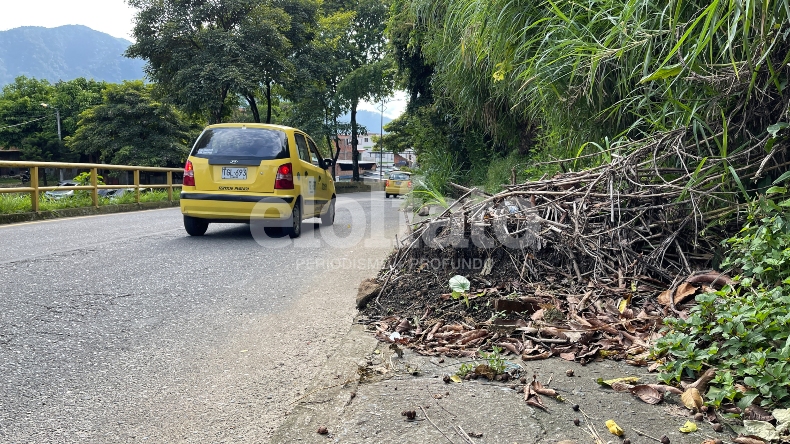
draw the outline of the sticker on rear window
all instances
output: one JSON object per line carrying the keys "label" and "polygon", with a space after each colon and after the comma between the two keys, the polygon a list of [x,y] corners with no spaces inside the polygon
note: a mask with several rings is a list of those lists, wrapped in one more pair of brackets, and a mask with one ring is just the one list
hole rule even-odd
{"label": "sticker on rear window", "polygon": [[197,151],[198,156],[199,155],[208,155],[213,154],[213,151],[215,151],[211,148],[202,148]]}

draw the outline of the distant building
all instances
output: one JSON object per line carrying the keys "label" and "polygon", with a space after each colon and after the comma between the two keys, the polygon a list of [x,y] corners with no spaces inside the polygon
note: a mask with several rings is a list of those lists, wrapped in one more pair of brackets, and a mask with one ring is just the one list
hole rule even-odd
{"label": "distant building", "polygon": [[[378,139],[378,134],[372,132],[371,134],[358,136],[358,149],[361,161],[373,161],[384,166],[392,166],[400,162],[399,166],[414,166],[416,163],[416,152],[411,148],[394,155],[391,151],[384,151],[381,160],[379,151],[372,151],[375,146],[374,138]],[[338,143],[340,150],[338,160],[352,160],[352,154],[351,137],[348,135],[340,135],[338,138]],[[402,164],[405,160],[406,164]]]}
{"label": "distant building", "polygon": [[[352,160],[352,154],[351,135],[340,135],[338,138],[338,144],[340,148],[340,154],[337,160]],[[379,135],[376,133],[370,133],[366,135],[358,135],[358,150],[361,156],[365,152],[369,151],[375,146],[374,137],[377,139]]]}

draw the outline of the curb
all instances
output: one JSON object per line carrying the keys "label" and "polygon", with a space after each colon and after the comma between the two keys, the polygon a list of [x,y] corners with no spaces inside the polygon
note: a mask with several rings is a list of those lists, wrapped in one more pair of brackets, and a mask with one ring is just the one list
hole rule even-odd
{"label": "curb", "polygon": [[336,194],[360,192],[384,191],[384,182],[377,182],[373,183],[369,182],[336,182],[335,185]]}
{"label": "curb", "polygon": [[59,218],[109,214],[174,207],[180,206],[179,201],[166,202],[147,202],[136,204],[129,204],[109,205],[97,207],[87,207],[71,208],[49,211],[8,214],[0,215],[0,225],[37,221]]}

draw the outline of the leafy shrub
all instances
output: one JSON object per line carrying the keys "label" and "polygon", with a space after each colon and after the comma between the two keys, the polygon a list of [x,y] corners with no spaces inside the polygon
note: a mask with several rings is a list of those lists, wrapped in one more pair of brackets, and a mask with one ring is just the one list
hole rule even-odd
{"label": "leafy shrub", "polygon": [[[717,406],[726,401],[736,401],[742,408],[756,401],[765,406],[787,405],[790,401],[790,330],[786,327],[790,321],[790,205],[790,198],[778,203],[768,197],[760,197],[751,204],[747,223],[738,234],[725,242],[731,247],[723,267],[733,267],[740,274],[735,277],[737,286],[727,286],[716,292],[701,294],[696,297],[697,305],[692,308],[687,319],[666,319],[667,333],[657,344],[654,351],[672,359],[664,364],[660,377],[666,382],[679,381],[681,377],[693,377],[707,367],[720,368],[706,395],[708,401]],[[768,191],[780,192],[783,199],[785,190],[775,187]],[[738,390],[737,384],[745,386],[745,390]]]}

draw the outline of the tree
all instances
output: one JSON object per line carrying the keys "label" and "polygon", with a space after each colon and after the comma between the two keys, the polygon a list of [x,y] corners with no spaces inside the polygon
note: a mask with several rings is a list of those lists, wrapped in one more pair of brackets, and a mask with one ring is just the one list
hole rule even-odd
{"label": "tree", "polygon": [[135,43],[128,48],[126,56],[146,59],[146,74],[153,80],[161,84],[187,111],[196,113],[207,112],[209,123],[218,123],[228,114],[227,97],[235,92],[248,99],[256,121],[260,120],[255,99],[255,92],[262,83],[270,84],[278,73],[287,69],[287,53],[290,43],[283,33],[290,28],[290,16],[275,4],[261,0],[228,0],[220,2],[199,1],[189,2],[174,0],[129,0],[130,4],[139,9],[134,30]]}
{"label": "tree", "polygon": [[333,160],[332,175],[336,176],[336,165],[340,150],[338,139],[341,134],[346,135],[351,133],[350,124],[338,120],[349,108],[349,103],[338,91],[338,86],[343,78],[350,70],[347,60],[346,38],[353,26],[355,12],[341,11],[329,12],[323,11],[323,15],[319,18],[314,38],[296,57],[294,65],[298,69],[287,95],[290,101],[287,115],[284,120],[285,124],[303,129],[319,141],[324,140],[323,144]]}
{"label": "tree", "polygon": [[75,134],[65,140],[67,144],[74,152],[84,154],[105,163],[150,166],[177,166],[182,164],[188,154],[189,144],[194,138],[194,130],[185,120],[184,116],[171,105],[155,100],[152,96],[153,86],[146,86],[140,81],[109,85],[104,93],[102,104],[89,109],[80,115],[79,126]]}
{"label": "tree", "polygon": [[363,65],[349,73],[338,86],[338,92],[350,102],[350,109],[351,127],[353,170],[353,181],[359,181],[359,175],[358,162],[359,158],[357,137],[360,133],[356,118],[357,108],[360,101],[370,99],[379,100],[389,94],[392,90],[392,85],[388,60],[386,59]]}
{"label": "tree", "polygon": [[[24,160],[39,161],[77,162],[80,157],[68,149],[58,136],[58,124],[55,109],[59,110],[62,137],[66,137],[76,132],[78,116],[81,112],[101,102],[101,92],[106,87],[105,83],[79,78],[66,82],[61,81],[53,85],[45,80],[38,80],[22,76],[17,78],[14,83],[6,86],[0,96],[0,122],[7,123],[7,127],[0,130],[0,146],[19,147]],[[46,174],[42,177],[47,185]]]}
{"label": "tree", "polygon": [[357,108],[360,101],[373,98],[377,99],[387,95],[392,89],[392,79],[388,61],[384,60],[386,42],[384,36],[388,11],[388,3],[380,0],[362,0],[358,1],[342,0],[327,0],[324,7],[329,11],[353,11],[353,21],[342,43],[343,58],[349,69],[349,73],[338,86],[338,93],[349,103],[351,122],[353,181],[359,181],[358,153],[358,129],[356,119]]}
{"label": "tree", "polygon": [[[48,81],[20,76],[15,79],[14,83],[4,86],[0,98],[0,146],[21,148],[24,139],[46,132],[48,128],[55,128],[54,137],[57,141],[56,123],[54,113],[49,109],[42,107],[42,103],[49,103],[54,95],[54,88]],[[40,160],[38,159],[25,159],[29,160]]]}

